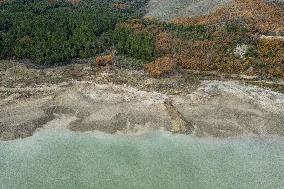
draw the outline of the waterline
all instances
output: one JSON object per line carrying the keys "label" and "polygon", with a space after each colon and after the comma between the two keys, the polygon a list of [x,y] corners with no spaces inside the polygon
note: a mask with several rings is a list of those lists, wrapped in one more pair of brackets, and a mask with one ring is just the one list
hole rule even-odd
{"label": "waterline", "polygon": [[284,186],[284,138],[249,138],[220,140],[216,139],[201,139],[180,135],[174,135],[164,132],[160,132],[137,136],[116,136],[101,134],[80,134],[61,129],[42,130],[29,138],[6,142],[0,142],[0,188],[37,188],[108,188],[146,188],[222,188],[280,188]]}

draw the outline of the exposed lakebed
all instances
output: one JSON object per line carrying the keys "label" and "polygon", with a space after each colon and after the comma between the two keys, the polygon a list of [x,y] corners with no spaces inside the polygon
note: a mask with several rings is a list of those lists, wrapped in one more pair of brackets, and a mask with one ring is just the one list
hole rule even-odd
{"label": "exposed lakebed", "polygon": [[[257,87],[244,85],[237,81],[225,81],[207,80],[202,82],[192,93],[180,94],[166,94],[154,91],[145,91],[135,88],[123,85],[109,84],[100,84],[89,82],[74,82],[71,86],[61,87],[56,87],[24,88],[24,90],[35,90],[48,91],[44,95],[39,93],[25,99],[13,99],[13,97],[4,99],[0,108],[0,139],[7,140],[29,137],[39,128],[46,127],[56,127],[51,123],[63,114],[72,118],[72,120],[64,125],[59,126],[75,131],[87,132],[90,131],[100,131],[112,134],[134,132],[142,128],[156,130],[162,127],[166,130],[174,133],[189,134],[200,137],[210,137],[223,138],[247,135],[264,136],[271,135],[284,136],[284,94]],[[49,126],[45,125],[50,122]]]}

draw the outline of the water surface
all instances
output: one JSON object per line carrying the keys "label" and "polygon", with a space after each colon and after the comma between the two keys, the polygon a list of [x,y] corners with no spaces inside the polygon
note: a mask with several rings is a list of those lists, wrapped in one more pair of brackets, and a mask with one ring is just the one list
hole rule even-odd
{"label": "water surface", "polygon": [[0,188],[31,189],[50,188],[70,189],[74,188],[124,189],[143,188],[147,189],[184,188],[199,189],[206,188],[210,189],[215,188],[221,189],[236,188],[260,188],[275,189],[284,187],[284,139],[276,137],[264,138],[256,138],[248,137],[237,139],[220,140],[216,139],[200,139],[188,136],[174,135],[164,132],[160,132],[139,136],[115,136],[100,134],[79,134],[64,130],[53,129],[42,131],[29,138],[6,142],[0,142]]}

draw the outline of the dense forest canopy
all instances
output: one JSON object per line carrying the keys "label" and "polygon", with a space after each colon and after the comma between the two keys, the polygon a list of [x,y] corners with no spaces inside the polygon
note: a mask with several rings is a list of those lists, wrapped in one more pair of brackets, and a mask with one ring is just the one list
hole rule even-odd
{"label": "dense forest canopy", "polygon": [[[123,38],[116,35],[114,41],[112,35],[118,23],[129,19],[141,17],[145,5],[147,0],[122,0],[118,2],[114,0],[87,0],[70,2],[61,0],[15,0],[0,4],[0,58],[5,58],[14,57],[24,59],[30,59],[37,63],[44,64],[53,64],[59,62],[65,62],[76,57],[83,58],[93,56],[103,52],[115,45],[114,42],[119,43]],[[130,46],[130,41],[135,40],[141,44],[143,43],[138,40],[153,40],[146,34],[139,34],[142,36],[137,36],[131,35],[131,31],[128,31],[128,46],[126,47],[124,41],[120,48],[123,52],[133,54]],[[151,53],[151,47],[147,47],[147,44],[152,46],[152,42],[146,42],[145,50],[139,50],[137,57],[142,58],[146,58]],[[141,54],[141,51],[147,51],[147,56]],[[133,47],[134,51],[138,51],[137,48]],[[125,35],[123,31],[118,33]]]}

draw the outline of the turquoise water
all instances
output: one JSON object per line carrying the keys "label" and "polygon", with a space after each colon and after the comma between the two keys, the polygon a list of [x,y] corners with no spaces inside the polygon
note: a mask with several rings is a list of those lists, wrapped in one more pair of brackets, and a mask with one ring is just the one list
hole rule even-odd
{"label": "turquoise water", "polygon": [[265,188],[269,189],[284,188],[284,138],[249,138],[221,140],[215,139],[199,139],[187,136],[173,135],[163,132],[159,132],[141,136],[115,136],[99,134],[78,134],[65,130],[44,130],[29,138],[6,142],[0,142],[0,189],[38,189],[42,188],[63,189],[83,188],[108,189],[132,189],[136,188],[155,189],[178,189],[189,188],[193,189],[212,188],[220,189],[239,188]]}

